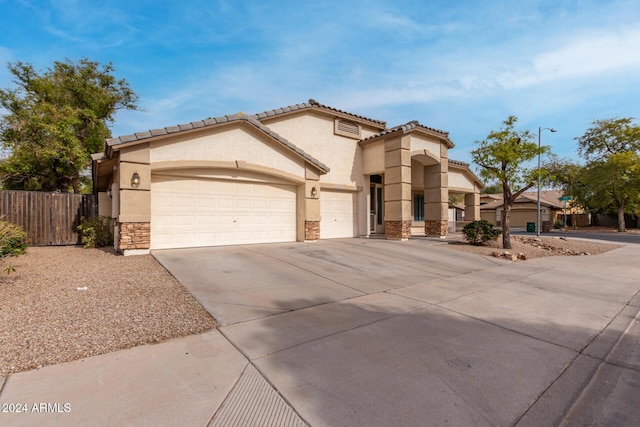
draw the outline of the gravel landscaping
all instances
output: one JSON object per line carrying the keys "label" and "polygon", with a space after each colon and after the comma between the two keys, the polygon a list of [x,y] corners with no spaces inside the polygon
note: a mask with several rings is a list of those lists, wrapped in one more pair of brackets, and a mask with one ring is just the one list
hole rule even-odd
{"label": "gravel landscaping", "polygon": [[522,260],[551,256],[586,256],[595,255],[610,251],[614,249],[622,247],[621,245],[602,243],[591,240],[585,240],[569,238],[566,241],[558,236],[547,236],[535,237],[512,235],[511,238],[512,248],[508,250],[504,250],[502,246],[502,235],[495,241],[477,246],[469,244],[461,237],[450,240],[447,244],[456,249],[477,254],[498,257],[503,257]]}
{"label": "gravel landscaping", "polygon": [[[126,257],[116,255],[108,250],[88,249],[77,247],[30,247],[25,255],[15,258],[6,258],[1,260],[0,284],[0,377],[16,372],[28,370],[182,336],[204,332],[217,326],[215,319],[150,255]],[[9,264],[16,271],[7,273]]]}

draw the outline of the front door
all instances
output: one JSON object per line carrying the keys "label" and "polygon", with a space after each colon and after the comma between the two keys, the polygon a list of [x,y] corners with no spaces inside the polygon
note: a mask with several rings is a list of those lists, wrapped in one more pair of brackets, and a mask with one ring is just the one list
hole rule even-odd
{"label": "front door", "polygon": [[383,208],[384,203],[383,192],[383,188],[382,184],[376,183],[370,183],[370,233],[374,234],[379,233],[384,233]]}

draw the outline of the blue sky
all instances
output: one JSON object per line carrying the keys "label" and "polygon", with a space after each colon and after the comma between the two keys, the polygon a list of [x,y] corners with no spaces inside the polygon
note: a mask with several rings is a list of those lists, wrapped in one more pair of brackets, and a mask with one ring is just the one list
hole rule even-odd
{"label": "blue sky", "polygon": [[[583,134],[592,120],[616,117],[640,117],[640,1],[489,1],[317,0],[309,1],[121,0],[81,1],[0,0],[0,62],[26,61],[43,70],[56,60],[88,58],[104,63],[112,61],[119,77],[125,77],[140,95],[141,112],[120,112],[111,131],[115,136],[238,112],[253,113],[315,99],[324,104],[387,122],[391,126],[418,119],[424,125],[448,131],[455,145],[449,157],[468,162],[473,144],[498,127],[508,115],[518,115],[520,127],[537,133],[538,127],[555,127],[558,133],[543,132],[543,144],[550,144],[561,157],[577,158],[574,138]],[[6,67],[0,67],[0,88],[12,86]]]}

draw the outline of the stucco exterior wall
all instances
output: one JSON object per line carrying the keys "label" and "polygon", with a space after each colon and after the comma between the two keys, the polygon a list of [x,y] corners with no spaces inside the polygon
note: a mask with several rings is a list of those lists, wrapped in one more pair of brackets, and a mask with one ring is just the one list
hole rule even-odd
{"label": "stucco exterior wall", "polygon": [[432,157],[436,159],[441,159],[441,142],[437,140],[431,140],[426,137],[422,135],[412,135],[411,140],[411,145],[410,150],[412,153],[418,151],[425,151]]}
{"label": "stucco exterior wall", "polygon": [[449,167],[448,176],[448,182],[450,190],[466,190],[470,192],[474,191],[476,187],[473,181],[470,180],[468,176],[461,171]]}
{"label": "stucco exterior wall", "polygon": [[412,159],[411,166],[411,176],[412,188],[419,189],[423,193],[424,185],[424,166],[420,163]]}
{"label": "stucco exterior wall", "polygon": [[107,192],[98,192],[98,215],[102,217],[112,217],[112,200],[109,196]]}
{"label": "stucco exterior wall", "polygon": [[384,144],[384,140],[380,140],[364,145],[361,149],[363,153],[363,172],[366,174],[379,174],[384,173],[384,167],[385,169],[384,161],[385,151]]}
{"label": "stucco exterior wall", "polygon": [[254,164],[277,170],[281,170],[304,179],[305,173],[305,164],[303,160],[296,158],[277,143],[269,140],[257,132],[239,125],[232,128],[227,127],[218,131],[187,135],[155,142],[151,144],[150,153],[151,164],[162,162],[190,161],[195,162],[213,160],[232,163],[238,161]]}
{"label": "stucco exterior wall", "polygon": [[358,140],[341,136],[334,134],[334,118],[307,112],[299,115],[289,115],[262,122],[277,133],[330,167],[330,172],[320,177],[320,182],[353,186],[363,186],[362,152],[358,144]]}

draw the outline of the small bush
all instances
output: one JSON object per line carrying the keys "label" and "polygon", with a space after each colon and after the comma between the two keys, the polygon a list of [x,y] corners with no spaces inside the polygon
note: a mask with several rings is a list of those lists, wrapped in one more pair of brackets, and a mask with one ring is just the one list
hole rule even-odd
{"label": "small bush", "polygon": [[107,217],[98,217],[100,218],[88,219],[83,219],[81,224],[78,226],[78,230],[81,234],[81,240],[85,248],[105,247],[113,244],[113,231],[111,218]]}
{"label": "small bush", "polygon": [[494,228],[492,224],[485,220],[478,220],[465,225],[462,232],[466,240],[471,244],[476,245],[480,245],[490,241],[496,240],[501,233],[501,231]]}
{"label": "small bush", "polygon": [[559,219],[558,219],[554,222],[553,227],[555,229],[562,229],[564,226],[565,225],[563,220]]}
{"label": "small bush", "polygon": [[26,250],[27,247],[26,242],[26,234],[23,229],[19,226],[6,221],[0,220],[0,257],[13,256],[17,256],[23,254]]}

